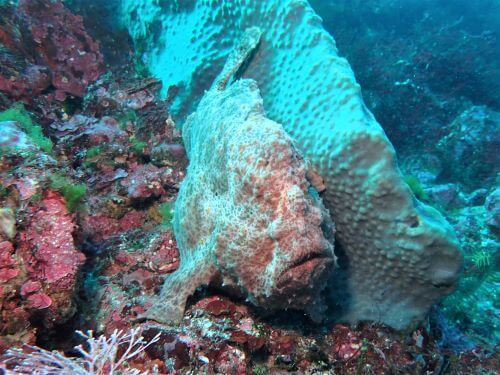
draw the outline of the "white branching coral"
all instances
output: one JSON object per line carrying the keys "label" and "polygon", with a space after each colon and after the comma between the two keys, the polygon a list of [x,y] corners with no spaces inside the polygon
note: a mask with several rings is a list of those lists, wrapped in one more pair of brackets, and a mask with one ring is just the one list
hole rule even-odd
{"label": "white branching coral", "polygon": [[158,341],[160,337],[160,333],[147,342],[141,335],[141,328],[136,328],[127,332],[115,330],[110,337],[103,336],[95,337],[92,331],[83,332],[77,331],[86,340],[85,349],[82,344],[74,348],[82,356],[77,358],[67,357],[57,351],[50,351],[34,346],[26,346],[22,349],[18,348],[7,351],[6,355],[7,359],[0,363],[0,367],[6,375],[23,374],[46,375],[65,375],[69,374],[78,375],[113,375],[117,374],[130,375],[150,374],[129,367],[128,361],[136,357],[148,347]]}

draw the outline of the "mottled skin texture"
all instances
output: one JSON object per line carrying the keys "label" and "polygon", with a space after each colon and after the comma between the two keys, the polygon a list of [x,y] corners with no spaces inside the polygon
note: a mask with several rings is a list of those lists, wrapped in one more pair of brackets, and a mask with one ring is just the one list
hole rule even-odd
{"label": "mottled skin texture", "polygon": [[259,35],[258,29],[250,29],[229,59],[225,68],[183,127],[183,137],[190,162],[186,178],[183,182],[176,203],[174,218],[174,229],[181,256],[180,268],[167,278],[158,301],[144,316],[159,321],[179,321],[182,317],[187,299],[199,286],[206,285],[215,279],[222,280],[222,284],[244,293],[251,302],[268,310],[285,308],[304,309],[316,318],[321,308],[319,294],[333,269],[333,225],[315,192],[306,179],[307,166],[280,125],[265,118],[262,102],[256,83],[251,80],[239,80],[228,86],[228,81],[257,43]]}
{"label": "mottled skin texture", "polygon": [[342,305],[333,310],[332,318],[355,323],[364,320],[380,321],[395,328],[405,328],[424,318],[431,306],[453,290],[461,268],[461,257],[453,230],[440,213],[417,200],[403,180],[397,165],[395,152],[382,128],[364,104],[359,86],[347,61],[338,54],[333,37],[322,28],[321,20],[305,0],[176,0],[161,2],[154,0],[123,0],[123,11],[132,36],[143,45],[152,72],[163,80],[165,88],[174,86],[178,89],[170,110],[181,123],[200,99],[219,71],[234,42],[247,27],[256,26],[263,30],[260,45],[240,74],[258,83],[268,118],[280,123],[294,141],[300,152],[324,181],[322,198],[336,225],[336,239],[343,268],[331,283],[332,301],[343,301]]}

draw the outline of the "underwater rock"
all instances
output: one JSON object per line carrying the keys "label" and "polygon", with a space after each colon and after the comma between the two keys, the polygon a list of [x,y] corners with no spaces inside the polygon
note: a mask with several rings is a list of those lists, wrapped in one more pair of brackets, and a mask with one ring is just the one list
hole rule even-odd
{"label": "underwater rock", "polygon": [[140,228],[146,219],[145,215],[143,213],[135,211],[131,211],[126,213],[122,218],[116,219],[100,214],[85,217],[81,224],[83,234],[90,242],[99,243],[112,237],[136,228]]}
{"label": "underwater rock", "polygon": [[464,205],[465,198],[461,192],[458,185],[451,183],[446,184],[442,184],[434,185],[428,188],[424,189],[425,193],[428,197],[429,201],[435,203],[441,207],[451,208]]}
{"label": "underwater rock", "polygon": [[[439,308],[443,313],[448,325],[456,331],[466,335],[469,339],[486,348],[496,348],[499,340],[498,333],[500,329],[500,321],[495,318],[498,314],[498,307],[496,303],[498,286],[498,256],[500,249],[498,238],[499,231],[488,224],[492,213],[487,211],[494,208],[485,204],[475,206],[455,207],[448,211],[448,215],[460,240],[460,246],[464,256],[464,273],[456,291],[445,299]],[[493,203],[495,195],[494,191],[489,194]],[[443,337],[444,341],[454,342],[453,337],[447,339]]]}
{"label": "underwater rock", "polygon": [[400,159],[400,165],[402,172],[406,175],[415,177],[420,182],[426,184],[435,183],[442,171],[442,162],[438,156],[428,153],[418,153]]}
{"label": "underwater rock", "polygon": [[449,179],[458,181],[468,187],[478,188],[490,185],[494,182],[500,172],[500,155],[498,151],[500,147],[500,113],[483,106],[473,106],[461,114],[451,123],[449,133],[439,141],[437,147],[445,164]]}
{"label": "underwater rock", "polygon": [[97,266],[92,273],[87,274],[84,281],[85,287],[83,292],[89,303],[83,308],[82,319],[87,320],[92,329],[102,332],[110,333],[115,329],[127,329],[131,327],[135,317],[146,310],[141,303],[145,296],[153,295],[163,284],[165,276],[177,269],[179,265],[179,253],[172,231],[158,227],[154,230],[149,231],[140,225],[146,220],[144,219],[132,228],[122,229],[101,239],[92,237],[92,233],[88,234],[99,250],[94,253]]}
{"label": "underwater rock", "polygon": [[183,146],[179,144],[164,143],[152,148],[151,153],[151,158],[153,163],[158,166],[162,166],[167,165],[172,163],[171,160],[182,160],[185,156],[185,150]]}
{"label": "underwater rock", "polygon": [[125,82],[118,86],[115,82],[107,82],[105,77],[99,84],[95,86],[95,90],[91,90],[85,99],[87,108],[91,109],[97,113],[101,114],[116,110],[120,108],[125,109],[139,110],[151,105],[157,100],[156,96],[157,92],[161,87],[161,83],[157,79],[151,78],[140,79],[130,77],[132,82]]}
{"label": "underwater rock", "polygon": [[8,240],[12,240],[16,234],[16,221],[14,213],[11,208],[0,208],[0,241],[3,234]]}
{"label": "underwater rock", "polygon": [[129,197],[135,200],[145,200],[152,197],[158,197],[166,193],[163,186],[168,184],[173,186],[177,182],[174,176],[173,170],[169,168],[159,168],[151,164],[137,166],[134,170],[132,170],[128,177],[121,182],[121,185],[127,188],[127,192]]}
{"label": "underwater rock", "polygon": [[23,98],[33,96],[40,94],[50,86],[51,82],[48,69],[46,67],[35,65],[29,66],[13,79],[9,78],[5,75],[0,75],[0,91],[7,92],[12,98]]}
{"label": "underwater rock", "polygon": [[17,252],[25,264],[28,280],[41,282],[43,286],[43,294],[35,294],[36,297],[28,298],[29,303],[39,309],[44,308],[49,308],[44,317],[44,324],[50,326],[56,323],[61,323],[72,316],[76,310],[72,300],[78,271],[85,261],[84,255],[75,248],[72,235],[75,228],[74,217],[68,214],[63,197],[57,193],[48,191],[41,203],[33,213],[32,221],[26,231],[20,232],[21,242]]}
{"label": "underwater rock", "polygon": [[68,214],[63,197],[57,193],[48,191],[40,202],[30,204],[25,215],[19,216],[24,225],[18,228],[18,235],[11,241],[0,241],[0,309],[1,313],[0,326],[0,351],[14,342],[34,343],[37,331],[49,329],[66,322],[75,315],[76,308],[73,298],[76,289],[77,275],[85,259],[84,255],[75,248],[73,237],[75,226],[73,215]]}
{"label": "underwater rock", "polygon": [[33,155],[40,151],[38,147],[33,142],[20,128],[18,123],[14,121],[0,121],[0,155],[5,154],[19,155],[24,156],[29,155]]}
{"label": "underwater rock", "polygon": [[99,50],[99,46],[85,31],[82,18],[71,13],[60,1],[38,0],[19,0],[18,11],[24,19],[31,33],[36,54],[50,70],[52,85],[56,88],[55,97],[59,100],[64,100],[68,94],[81,97],[85,94],[87,86],[98,78],[103,71],[103,58]]}
{"label": "underwater rock", "polygon": [[279,124],[265,118],[262,100],[256,82],[247,78],[228,83],[259,42],[260,30],[253,28],[248,30],[230,55],[224,68],[200,103],[196,112],[189,117],[183,128],[184,143],[190,163],[176,201],[173,224],[181,256],[180,268],[166,279],[160,295],[152,308],[143,316],[161,322],[182,320],[187,299],[198,287],[219,279],[230,289],[242,292],[250,301],[266,310],[291,308],[305,310],[315,317],[320,313],[319,295],[325,284],[327,276],[333,271],[333,226],[317,195],[306,179],[307,166],[296,150],[290,138]]}
{"label": "underwater rock", "polygon": [[468,207],[469,206],[478,206],[483,204],[488,194],[488,189],[484,188],[480,188],[480,189],[475,190],[468,195],[466,199]]}
{"label": "underwater rock", "polygon": [[40,94],[50,86],[51,82],[49,69],[44,66],[38,65],[32,53],[30,35],[25,31],[25,26],[16,11],[14,4],[9,4],[1,1],[0,6],[0,91],[6,94],[12,99],[21,99],[26,102],[31,102],[33,98]]}
{"label": "underwater rock", "polygon": [[[282,124],[306,159],[310,161],[316,173],[324,179],[325,189],[323,199],[337,227],[337,237],[346,272],[336,272],[337,277],[344,276],[348,285],[339,284],[342,280],[333,280],[333,290],[339,294],[332,298],[343,300],[343,306],[335,317],[345,321],[375,320],[401,329],[423,318],[431,305],[453,290],[461,265],[461,256],[457,249],[457,241],[451,227],[436,210],[417,201],[402,179],[396,164],[395,152],[383,131],[363,102],[359,87],[346,60],[338,56],[334,39],[321,27],[321,20],[305,1],[214,1],[209,4],[202,1],[181,1],[158,3],[151,0],[126,0],[123,4],[122,15],[133,37],[143,48],[153,74],[162,79],[165,89],[175,87],[178,92],[172,102],[171,112],[182,120],[193,109],[220,70],[231,45],[247,27],[258,26],[263,33],[258,49],[238,74],[255,80],[259,86],[268,117]],[[210,215],[206,212],[203,218],[185,217],[185,221],[203,221]],[[192,243],[202,237],[197,229],[192,234]],[[198,157],[199,149],[191,157]]]}
{"label": "underwater rock", "polygon": [[500,188],[497,188],[486,197],[485,206],[487,212],[486,223],[491,229],[497,233],[500,233]]}
{"label": "underwater rock", "polygon": [[325,331],[315,329],[311,326],[304,326],[313,331],[307,333],[297,329],[301,317],[294,316],[294,328],[290,328],[290,315],[283,318],[283,324],[273,324],[262,318],[247,305],[220,295],[212,295],[201,299],[186,310],[186,318],[179,325],[166,326],[149,323],[142,325],[146,337],[152,337],[161,331],[161,340],[146,351],[145,365],[159,359],[160,373],[172,373],[190,371],[197,373],[251,374],[283,374],[287,373],[310,374],[369,374],[419,374],[429,370],[438,373],[444,368],[451,374],[481,373],[496,368],[499,360],[478,348],[473,352],[460,353],[461,359],[448,362],[445,356],[453,356],[453,352],[441,350],[429,332],[421,328],[404,335],[385,326],[374,324],[361,324],[354,327],[338,324]]}
{"label": "underwater rock", "polygon": [[46,108],[53,99],[64,101],[67,96],[83,97],[89,84],[95,81],[104,70],[103,58],[99,50],[99,46],[86,32],[81,17],[70,12],[61,1],[39,0],[20,0],[17,5],[1,3],[0,30],[0,89],[10,100],[21,100],[27,103],[44,102]]}
{"label": "underwater rock", "polygon": [[[104,143],[113,143],[122,140],[126,137],[126,133],[120,129],[119,124],[114,118],[106,116],[99,119],[78,115],[73,117],[70,122],[74,119],[77,123],[81,121],[80,125],[83,131],[78,135],[81,136],[85,135],[88,139],[90,145],[94,146],[98,146]],[[77,120],[74,118],[80,118]]]}

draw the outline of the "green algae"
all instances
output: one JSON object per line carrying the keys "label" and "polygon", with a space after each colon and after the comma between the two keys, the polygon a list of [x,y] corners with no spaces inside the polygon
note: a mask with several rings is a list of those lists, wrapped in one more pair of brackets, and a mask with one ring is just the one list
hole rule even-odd
{"label": "green algae", "polygon": [[147,143],[143,141],[141,141],[134,137],[133,137],[130,139],[131,143],[131,149],[134,153],[139,155],[142,154],[144,149],[147,145]]}
{"label": "green algae", "polygon": [[48,138],[44,136],[41,126],[33,122],[32,118],[28,112],[21,103],[19,103],[14,105],[10,108],[0,113],[0,121],[14,121],[18,123],[22,131],[26,133],[33,143],[39,147],[39,148],[48,153],[52,153],[53,146],[52,141]]}
{"label": "green algae", "polygon": [[419,180],[415,177],[411,175],[408,175],[404,177],[404,179],[405,183],[409,186],[411,190],[416,197],[418,199],[422,201],[428,200],[428,196],[424,190]]}
{"label": "green algae", "polygon": [[82,164],[86,167],[93,167],[96,165],[96,161],[97,157],[103,153],[102,148],[98,146],[94,146],[90,148],[89,148],[86,153],[85,160]]}
{"label": "green algae", "polygon": [[138,117],[134,110],[126,110],[117,116],[116,119],[118,121],[120,129],[125,130],[126,130],[127,126],[127,124],[131,123],[135,124],[138,120]]}
{"label": "green algae", "polygon": [[75,212],[78,207],[85,196],[87,188],[85,184],[81,183],[80,184],[76,184],[64,175],[58,174],[53,174],[50,178],[50,188],[61,193],[64,197],[66,204],[66,206],[69,212]]}
{"label": "green algae", "polygon": [[167,227],[171,227],[174,211],[172,202],[166,202],[159,205],[158,211],[160,214],[162,218],[162,226]]}

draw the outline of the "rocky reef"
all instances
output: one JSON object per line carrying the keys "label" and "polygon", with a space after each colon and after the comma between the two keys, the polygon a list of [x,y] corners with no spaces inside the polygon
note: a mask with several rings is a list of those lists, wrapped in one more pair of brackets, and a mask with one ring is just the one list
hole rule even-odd
{"label": "rocky reef", "polygon": [[[67,95],[82,97],[89,84],[96,80],[104,70],[102,56],[99,51],[98,45],[85,31],[81,17],[71,13],[60,2],[20,0],[15,14],[8,11],[2,13],[3,22],[0,39],[7,51],[2,51],[2,69],[0,76],[0,90],[9,92],[10,96],[18,100],[30,101],[32,95],[42,93],[50,87],[55,88],[50,96],[63,102]],[[13,60],[17,56],[20,61]]]}
{"label": "rocky reef", "polygon": [[[268,2],[252,1],[243,3],[219,1],[213,6],[200,2],[180,2],[174,5],[158,5],[151,1],[124,2],[124,15],[134,38],[165,47],[146,51],[152,62],[152,72],[162,78],[165,85],[179,88],[171,109],[181,123],[207,87],[207,79],[215,77],[232,39],[236,41],[245,27],[258,26],[262,31],[262,41],[240,75],[255,79],[261,90],[265,109],[271,119],[280,122],[297,144],[299,150],[325,182],[322,198],[336,225],[340,256],[345,258],[344,268],[333,282],[334,298],[344,302],[337,305],[337,318],[351,322],[370,320],[380,321],[397,328],[404,328],[425,316],[430,306],[452,290],[461,266],[461,259],[452,229],[438,211],[414,199],[409,188],[404,182],[396,165],[394,151],[383,131],[363,102],[359,87],[346,60],[338,56],[334,39],[321,28],[320,20],[307,3],[294,1]],[[144,32],[153,21],[175,26],[156,35]],[[181,72],[171,65],[172,59],[185,67]],[[183,45],[186,38],[192,43]],[[334,289],[342,289],[341,295]]]}
{"label": "rocky reef", "polygon": [[[370,97],[365,106],[351,69],[306,2],[223,2],[222,12],[199,1],[153,2],[124,2],[122,24],[112,23],[109,8],[119,5],[113,2],[101,8],[93,2],[33,0],[0,3],[0,367],[6,374],[49,373],[212,373],[231,374],[324,373],[367,374],[389,373],[484,374],[498,371],[498,307],[496,301],[500,196],[495,179],[498,114],[494,101],[455,95],[456,91],[429,86],[415,95],[415,104],[433,94],[457,104],[455,113],[443,120],[446,124],[421,153],[410,126],[398,129],[386,119],[402,114],[394,108],[406,99],[407,91],[385,95],[367,83]],[[353,53],[354,69],[361,84],[380,60],[361,66]],[[357,28],[360,40],[351,51],[371,45],[370,33],[362,25]],[[457,246],[465,259],[458,290],[436,304],[453,289],[460,263]],[[372,2],[351,2],[344,14],[356,9],[373,10]],[[401,172],[384,129],[399,153]],[[384,12],[392,1],[379,2],[378,12]],[[387,104],[374,108],[376,94]],[[347,34],[340,33],[342,48]]]}

